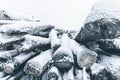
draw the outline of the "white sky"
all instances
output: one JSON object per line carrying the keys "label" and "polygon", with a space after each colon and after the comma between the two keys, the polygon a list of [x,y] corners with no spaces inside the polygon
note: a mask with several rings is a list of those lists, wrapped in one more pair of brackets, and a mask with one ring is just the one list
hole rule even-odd
{"label": "white sky", "polygon": [[0,9],[9,10],[7,11],[14,12],[29,13],[31,15],[36,15],[37,18],[41,20],[40,21],[45,23],[52,24],[56,26],[60,26],[64,27],[62,26],[69,28],[67,27],[71,28],[69,27],[75,27],[75,29],[79,29],[79,27],[84,20],[86,16],[89,12],[93,4],[96,0],[0,0]]}

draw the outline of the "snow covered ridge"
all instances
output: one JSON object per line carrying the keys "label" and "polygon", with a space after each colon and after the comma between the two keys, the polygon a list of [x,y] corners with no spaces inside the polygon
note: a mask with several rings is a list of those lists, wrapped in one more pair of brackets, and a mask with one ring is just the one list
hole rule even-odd
{"label": "snow covered ridge", "polygon": [[15,13],[16,14],[12,13],[9,12],[4,10],[0,10],[0,20],[16,20],[21,21],[19,20],[30,21],[40,21],[38,20],[37,20],[33,17],[35,16],[31,16],[27,14],[17,14]]}

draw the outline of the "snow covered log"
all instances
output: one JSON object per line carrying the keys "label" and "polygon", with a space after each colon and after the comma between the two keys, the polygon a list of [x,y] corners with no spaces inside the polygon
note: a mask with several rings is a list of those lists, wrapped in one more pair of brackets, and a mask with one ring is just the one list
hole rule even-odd
{"label": "snow covered log", "polygon": [[111,54],[119,54],[120,50],[120,38],[118,37],[119,38],[111,39],[102,39],[98,41],[99,47],[104,50],[110,52],[114,52]]}
{"label": "snow covered log", "polygon": [[75,79],[76,80],[84,80],[83,77],[83,76],[86,77],[87,80],[91,80],[90,76],[86,71],[84,68],[84,74],[86,75],[83,75],[83,70],[81,70],[77,68],[75,70],[75,77],[74,75]]}
{"label": "snow covered log", "polygon": [[77,63],[80,68],[86,67],[87,69],[91,67],[96,61],[97,60],[97,56],[98,56],[96,52],[90,50],[83,45],[82,45],[78,43],[74,40],[71,40],[71,48],[74,54],[76,55],[77,59]]}
{"label": "snow covered log", "polygon": [[58,68],[63,70],[66,69],[70,69],[73,65],[74,61],[72,51],[70,48],[70,40],[67,34],[63,34],[62,39],[62,41],[60,42],[62,42],[60,47],[57,49],[53,55],[52,60],[53,58],[54,64],[54,65],[58,67]]}
{"label": "snow covered log", "polygon": [[120,22],[120,21],[116,19],[110,18],[102,18],[104,19],[99,19],[93,22],[86,23],[84,26],[77,35],[75,39],[77,42],[81,42],[94,41],[101,39],[107,39],[105,38],[109,39],[113,39],[119,37],[120,37],[120,32],[119,34],[120,30],[120,26],[119,28]]}
{"label": "snow covered log", "polygon": [[109,73],[111,72],[107,70],[105,66],[95,63],[94,64],[91,68],[92,77],[91,75],[92,80],[118,80],[115,78],[116,77],[111,74],[113,73]]}
{"label": "snow covered log", "polygon": [[28,35],[26,35],[23,37],[25,41],[22,43],[22,47],[19,49],[17,50],[20,52],[34,51],[37,49],[44,50],[45,49],[49,49],[50,47],[50,42],[49,38],[46,38],[38,36]]}
{"label": "snow covered log", "polygon": [[2,71],[0,73],[0,79],[6,76],[7,74]]}
{"label": "snow covered log", "polygon": [[9,80],[10,75],[8,75],[2,78],[0,78],[0,80]]}
{"label": "snow covered log", "polygon": [[0,35],[0,50],[11,50],[15,47],[12,45],[19,43],[23,41],[23,39],[19,37],[14,37],[8,36],[1,34]]}
{"label": "snow covered log", "polygon": [[57,35],[58,32],[57,31],[53,29],[53,31],[52,29],[49,35],[51,43],[51,47],[54,53],[58,48],[59,48],[61,43],[60,40]]}
{"label": "snow covered log", "polygon": [[48,79],[46,80],[59,80],[60,74],[60,73],[57,67],[53,66],[52,66],[50,70],[49,70],[47,75]]}
{"label": "snow covered log", "polygon": [[75,71],[75,77],[74,75],[75,79],[76,80],[82,80],[82,70],[76,68]]}
{"label": "snow covered log", "polygon": [[113,55],[111,56],[100,55],[100,64],[105,66],[106,67],[109,72],[110,70],[110,73],[113,73],[111,74],[117,78],[117,80],[120,80],[120,65],[119,60],[120,62],[120,57],[118,56]]}
{"label": "snow covered log", "polygon": [[52,51],[51,50],[48,50],[41,52],[39,55],[33,58],[27,62],[24,68],[25,73],[29,75],[38,76],[40,76],[45,70],[48,66],[50,61],[52,60]]}
{"label": "snow covered log", "polygon": [[8,63],[4,64],[3,69],[4,67],[4,72],[10,74],[14,73],[15,70],[21,65],[27,61],[31,58],[37,54],[33,52],[31,52],[29,53],[25,54],[27,53],[22,53],[19,55],[14,57],[13,60],[8,61]]}
{"label": "snow covered log", "polygon": [[23,72],[24,71],[21,71],[13,75],[12,75],[7,79],[9,80],[20,80],[21,76],[22,78]]}
{"label": "snow covered log", "polygon": [[90,76],[88,75],[86,71],[86,67],[83,67],[82,74],[82,80],[90,80]]}
{"label": "snow covered log", "polygon": [[1,51],[0,54],[0,59],[6,59],[7,60],[12,59],[12,57],[19,55],[18,51],[16,50],[10,50],[8,51]]}
{"label": "snow covered log", "polygon": [[0,27],[0,33],[3,33],[9,35],[20,35],[29,34],[38,36],[47,37],[49,36],[49,33],[51,30],[52,29],[55,27],[51,25],[42,25],[38,22],[17,22],[13,24],[4,25]]}

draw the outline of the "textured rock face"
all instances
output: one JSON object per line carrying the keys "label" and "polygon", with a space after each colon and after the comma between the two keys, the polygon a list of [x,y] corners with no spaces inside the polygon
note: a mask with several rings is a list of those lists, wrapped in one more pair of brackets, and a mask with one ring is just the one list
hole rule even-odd
{"label": "textured rock face", "polygon": [[116,19],[110,18],[102,18],[104,19],[100,19],[93,22],[86,23],[79,33],[78,34],[75,39],[76,41],[81,42],[92,41],[102,39],[112,39],[116,38],[120,36],[120,26],[119,28],[120,24],[120,21]]}

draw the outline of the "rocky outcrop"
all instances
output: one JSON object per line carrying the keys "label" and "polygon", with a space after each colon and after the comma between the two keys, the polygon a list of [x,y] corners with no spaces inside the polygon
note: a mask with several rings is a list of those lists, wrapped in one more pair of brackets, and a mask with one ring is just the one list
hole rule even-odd
{"label": "rocky outcrop", "polygon": [[77,42],[81,42],[94,41],[101,39],[113,39],[119,37],[120,37],[120,26],[119,28],[120,24],[120,21],[116,19],[112,18],[102,18],[104,19],[99,19],[93,22],[86,23],[82,28],[78,34],[75,39]]}

